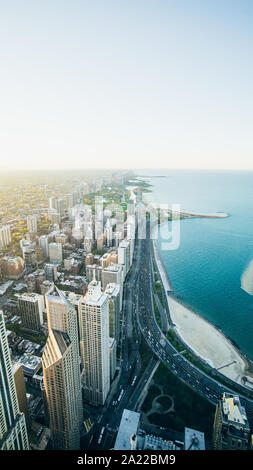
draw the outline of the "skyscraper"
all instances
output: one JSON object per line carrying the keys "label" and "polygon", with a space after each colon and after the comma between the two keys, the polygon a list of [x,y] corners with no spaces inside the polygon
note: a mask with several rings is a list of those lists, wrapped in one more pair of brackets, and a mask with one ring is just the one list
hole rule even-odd
{"label": "skyscraper", "polygon": [[125,276],[127,275],[130,265],[130,243],[126,240],[122,240],[119,245],[118,250],[118,264],[122,265],[124,268]]}
{"label": "skyscraper", "polygon": [[28,450],[29,448],[26,425],[24,414],[19,411],[17,395],[14,380],[11,361],[3,315],[2,311],[0,311],[0,450]]}
{"label": "skyscraper", "polygon": [[61,217],[59,213],[54,209],[49,209],[48,213],[48,217],[52,224],[53,225],[60,225],[61,221]]}
{"label": "skyscraper", "polygon": [[54,449],[61,450],[67,449],[78,450],[80,446],[80,423],[78,417],[78,407],[75,392],[75,380],[73,368],[74,350],[74,345],[69,338],[68,334],[51,328],[43,354],[43,373],[45,392],[49,417],[50,427],[52,435]]}
{"label": "skyscraper", "polygon": [[47,281],[53,282],[57,280],[57,268],[55,264],[51,263],[47,263],[44,265],[45,273],[45,277]]}
{"label": "skyscraper", "polygon": [[50,262],[57,263],[62,263],[63,258],[62,251],[62,247],[61,243],[54,243],[54,242],[49,244],[49,254]]}
{"label": "skyscraper", "polygon": [[39,246],[42,248],[45,258],[47,258],[49,254],[48,240],[48,236],[46,235],[42,235],[39,239]]}
{"label": "skyscraper", "polygon": [[72,208],[73,206],[74,201],[73,200],[73,195],[72,193],[68,193],[66,196],[67,200],[67,208]]}
{"label": "skyscraper", "polygon": [[80,342],[82,363],[84,368],[85,378],[85,399],[95,406],[104,404],[109,391],[110,383],[109,345],[109,305],[108,296],[101,291],[101,282],[94,280],[88,285],[88,292],[81,302],[79,314],[80,330]]}
{"label": "skyscraper", "polygon": [[24,253],[24,257],[25,267],[28,268],[32,269],[36,268],[37,264],[37,261],[36,252],[34,249],[30,248],[28,250],[27,248],[25,252]]}
{"label": "skyscraper", "polygon": [[49,199],[49,203],[48,205],[49,209],[56,209],[56,198],[54,197],[50,197]]}
{"label": "skyscraper", "polygon": [[7,247],[11,242],[11,235],[10,226],[7,225],[7,226],[0,227],[0,249]]}
{"label": "skyscraper", "polygon": [[39,332],[43,321],[43,311],[42,313],[43,305],[43,298],[41,295],[34,293],[24,293],[19,296],[18,300],[19,312],[21,315],[22,327],[28,330]]}
{"label": "skyscraper", "polygon": [[120,310],[122,309],[123,291],[123,276],[122,265],[111,263],[108,267],[104,268],[102,272],[102,282],[103,290],[105,290],[107,285],[110,283],[118,284],[120,287]]}
{"label": "skyscraper", "polygon": [[64,199],[57,199],[56,202],[56,207],[57,211],[60,215],[60,216],[64,214],[64,205],[65,207]]}
{"label": "skyscraper", "polygon": [[110,283],[106,286],[105,292],[109,298],[109,334],[111,338],[115,338],[118,347],[120,335],[120,287],[118,284]]}
{"label": "skyscraper", "polygon": [[111,247],[112,245],[112,236],[113,238],[112,232],[113,234],[112,229],[112,227],[110,223],[110,221],[108,218],[107,221],[105,225],[105,227],[106,243],[107,247]]}
{"label": "skyscraper", "polygon": [[46,302],[49,333],[48,339],[43,354],[42,360],[45,394],[47,400],[48,406],[50,425],[53,438],[54,448],[59,449],[78,449],[80,442],[80,427],[83,417],[81,385],[78,334],[78,318],[75,309],[62,292],[54,286],[46,295]]}

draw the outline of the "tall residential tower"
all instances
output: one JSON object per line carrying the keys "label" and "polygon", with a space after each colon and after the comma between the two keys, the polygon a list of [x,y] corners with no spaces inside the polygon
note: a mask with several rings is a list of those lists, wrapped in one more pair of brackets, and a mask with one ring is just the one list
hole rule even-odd
{"label": "tall residential tower", "polygon": [[12,368],[11,358],[7,338],[3,314],[0,310],[0,450],[28,450],[29,448],[26,425],[24,413],[20,413]]}
{"label": "tall residential tower", "polygon": [[88,292],[81,302],[79,312],[81,357],[85,375],[85,399],[95,406],[104,404],[108,394],[110,385],[109,339],[109,300],[107,295],[101,291],[101,282],[94,280],[88,285]]}
{"label": "tall residential tower", "polygon": [[49,334],[42,358],[43,371],[45,394],[48,407],[50,426],[52,433],[54,449],[78,449],[80,445],[80,428],[83,418],[79,352],[78,331],[78,318],[75,309],[62,292],[54,286],[46,295],[46,303]]}

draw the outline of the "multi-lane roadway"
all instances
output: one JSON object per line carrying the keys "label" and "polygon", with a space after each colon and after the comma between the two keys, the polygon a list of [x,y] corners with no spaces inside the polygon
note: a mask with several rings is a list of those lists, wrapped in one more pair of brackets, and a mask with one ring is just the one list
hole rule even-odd
{"label": "multi-lane roadway", "polygon": [[[147,221],[146,239],[137,239],[133,264],[124,285],[123,321],[122,330],[121,374],[115,392],[103,408],[98,409],[92,430],[90,449],[102,448],[107,449],[113,447],[119,425],[124,408],[135,410],[136,406],[144,387],[158,360],[168,365],[171,371],[180,379],[197,393],[216,405],[221,398],[224,391],[233,393],[230,389],[222,385],[215,379],[196,367],[174,348],[159,327],[155,319],[153,302],[154,284],[154,279],[152,255],[152,243],[149,236],[149,224]],[[141,358],[138,350],[142,334],[153,355],[146,368],[141,368]],[[253,400],[240,396],[241,402],[245,407],[250,425],[253,427]],[[162,328],[165,332],[167,328],[166,320],[162,316]],[[168,308],[166,304],[164,315],[169,315]],[[160,311],[162,306],[158,304]]]}

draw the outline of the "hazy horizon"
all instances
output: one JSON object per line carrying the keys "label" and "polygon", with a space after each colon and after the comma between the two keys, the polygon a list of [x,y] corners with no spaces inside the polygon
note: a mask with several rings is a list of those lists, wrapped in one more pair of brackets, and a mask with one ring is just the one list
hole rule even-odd
{"label": "hazy horizon", "polygon": [[114,0],[77,0],[66,2],[46,0],[42,3],[14,1],[2,4],[0,22],[0,47],[1,55],[0,98],[1,102],[0,123],[0,171],[58,169],[132,168],[203,169],[253,169],[253,143],[252,139],[253,99],[252,61],[253,31],[252,27],[253,5],[252,1],[188,0],[145,0],[121,2]]}

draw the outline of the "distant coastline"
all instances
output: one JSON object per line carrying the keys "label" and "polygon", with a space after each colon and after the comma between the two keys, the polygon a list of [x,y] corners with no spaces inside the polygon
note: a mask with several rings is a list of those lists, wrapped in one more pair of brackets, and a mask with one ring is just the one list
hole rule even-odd
{"label": "distant coastline", "polygon": [[[229,213],[223,212],[205,213],[201,213],[190,211],[181,210],[177,212],[177,211],[169,209],[166,211],[168,212],[168,216],[171,217],[172,213],[173,212],[175,219],[177,215],[182,219],[189,218],[211,218],[211,219],[215,218],[216,219],[227,218],[231,215]],[[159,204],[148,202],[147,201],[147,205],[151,208],[155,210],[159,210]],[[164,208],[163,211],[165,211]]]}

